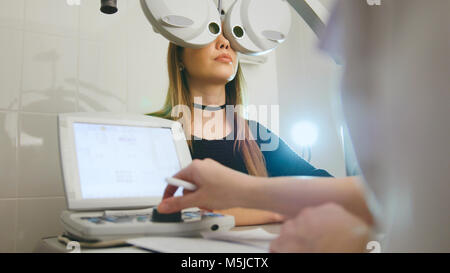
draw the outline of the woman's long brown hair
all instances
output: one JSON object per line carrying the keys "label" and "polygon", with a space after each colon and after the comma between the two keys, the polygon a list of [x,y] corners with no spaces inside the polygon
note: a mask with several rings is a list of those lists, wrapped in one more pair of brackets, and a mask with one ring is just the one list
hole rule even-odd
{"label": "woman's long brown hair", "polygon": [[[169,79],[169,86],[166,99],[162,109],[149,115],[173,120],[179,117],[179,113],[172,113],[175,106],[180,105],[184,105],[188,106],[193,114],[192,99],[189,90],[188,84],[184,72],[180,70],[181,57],[183,52],[183,47],[170,43],[168,50],[168,54],[167,58]],[[267,176],[267,171],[264,158],[261,151],[253,137],[249,129],[248,123],[242,118],[242,107],[236,107],[240,110],[234,114],[234,124],[236,124],[237,132],[234,145],[234,149],[240,152],[249,174],[256,176]],[[226,84],[225,88],[226,92],[226,105],[242,106],[244,102],[243,95],[243,76],[239,65],[238,70],[235,78]],[[191,120],[182,120],[191,117],[181,117],[185,132],[190,132]],[[188,142],[191,152],[193,148],[191,135],[187,135]]]}

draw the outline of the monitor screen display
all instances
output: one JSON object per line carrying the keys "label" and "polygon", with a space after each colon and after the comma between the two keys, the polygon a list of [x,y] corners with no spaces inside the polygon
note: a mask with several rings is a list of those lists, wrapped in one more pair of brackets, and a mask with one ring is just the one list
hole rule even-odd
{"label": "monitor screen display", "polygon": [[173,175],[180,170],[180,166],[171,130],[167,128],[160,128],[84,123],[73,123],[76,155],[80,181],[81,195],[83,199],[126,198],[156,196],[162,196],[166,185],[165,178]]}

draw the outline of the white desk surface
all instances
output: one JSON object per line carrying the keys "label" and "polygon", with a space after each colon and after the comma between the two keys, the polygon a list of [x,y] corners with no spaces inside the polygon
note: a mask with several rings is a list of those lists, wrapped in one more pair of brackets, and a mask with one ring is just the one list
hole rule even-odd
{"label": "white desk surface", "polygon": [[[44,238],[39,241],[34,251],[36,253],[64,253],[68,252],[65,245],[58,241],[57,237],[52,237],[48,238]],[[116,247],[96,249],[81,249],[81,253],[151,253],[143,249],[137,248],[133,246],[129,246],[127,247]],[[268,232],[271,233],[279,234],[280,230],[281,224],[268,224],[266,225],[246,226],[236,227],[231,230],[234,231],[239,231],[260,228],[262,228]]]}

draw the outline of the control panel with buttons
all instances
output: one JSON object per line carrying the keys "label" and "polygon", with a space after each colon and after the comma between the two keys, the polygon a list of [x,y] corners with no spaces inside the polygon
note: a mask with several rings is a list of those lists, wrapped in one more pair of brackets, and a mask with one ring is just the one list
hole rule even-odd
{"label": "control panel with buttons", "polygon": [[139,214],[124,215],[120,214],[116,215],[107,215],[103,212],[76,212],[64,211],[61,216],[61,221],[68,235],[76,239],[88,241],[98,241],[124,239],[146,236],[177,236],[186,237],[199,236],[200,232],[211,231],[227,231],[234,227],[234,217],[205,211],[191,211],[181,212],[174,214],[160,214],[155,208],[153,211]]}

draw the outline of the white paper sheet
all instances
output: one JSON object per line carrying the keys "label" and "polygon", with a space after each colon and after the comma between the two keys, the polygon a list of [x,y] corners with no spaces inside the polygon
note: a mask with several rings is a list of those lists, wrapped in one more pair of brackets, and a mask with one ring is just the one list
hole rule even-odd
{"label": "white paper sheet", "polygon": [[228,241],[257,247],[268,252],[271,241],[275,239],[279,235],[270,233],[261,228],[257,228],[255,229],[240,231],[213,232],[204,232],[200,234],[206,239],[215,240]]}
{"label": "white paper sheet", "polygon": [[192,238],[170,237],[143,237],[141,238],[131,239],[126,242],[135,246],[155,252],[170,253],[266,253],[268,250],[248,245],[215,240],[210,240],[202,238]]}

